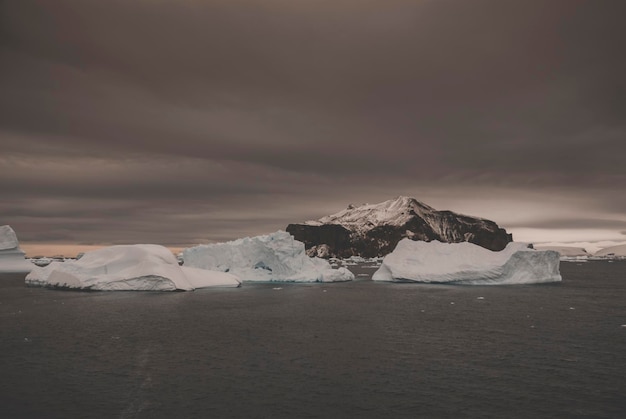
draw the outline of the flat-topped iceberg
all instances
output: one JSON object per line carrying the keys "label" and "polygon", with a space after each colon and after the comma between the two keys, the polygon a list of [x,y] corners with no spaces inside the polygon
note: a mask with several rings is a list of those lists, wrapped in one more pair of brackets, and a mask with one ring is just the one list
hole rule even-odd
{"label": "flat-topped iceberg", "polygon": [[32,263],[25,259],[25,253],[20,249],[18,239],[13,229],[7,225],[0,226],[0,273],[28,273],[35,267]]}
{"label": "flat-topped iceberg", "polygon": [[428,242],[403,239],[398,244],[394,251],[385,257],[381,266],[374,274],[372,279],[376,281],[385,281],[439,283],[479,285],[544,283],[561,281],[559,270],[559,253],[555,251],[540,251],[529,248],[527,244],[511,242],[502,251],[492,251],[467,242],[459,243],[442,243],[438,241]]}
{"label": "flat-topped iceberg", "polygon": [[240,283],[239,279],[231,274],[179,266],[177,259],[168,249],[160,245],[118,245],[87,252],[78,261],[54,262],[45,267],[34,267],[25,280],[27,285],[91,290],[112,291],[117,290],[158,291],[191,290],[210,287],[238,287]]}
{"label": "flat-topped iceberg", "polygon": [[201,245],[185,249],[183,253],[184,266],[233,273],[244,281],[271,282],[333,282],[354,280],[354,275],[345,268],[333,269],[327,261],[319,258],[306,256],[304,243],[295,240],[290,234],[283,231],[279,231],[272,234],[240,239],[224,243]]}

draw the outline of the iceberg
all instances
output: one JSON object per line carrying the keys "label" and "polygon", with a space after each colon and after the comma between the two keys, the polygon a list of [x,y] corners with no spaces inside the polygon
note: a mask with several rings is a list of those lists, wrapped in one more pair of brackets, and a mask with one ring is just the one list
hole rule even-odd
{"label": "iceberg", "polygon": [[502,251],[492,251],[467,242],[459,243],[442,243],[438,241],[428,242],[403,239],[398,244],[394,251],[385,257],[381,266],[374,274],[372,280],[379,281],[415,282],[479,285],[514,284],[526,284],[562,281],[559,269],[559,253],[551,250],[543,251],[532,249],[527,244],[511,242]]}
{"label": "iceberg", "polygon": [[240,287],[240,280],[233,274],[203,270],[179,266],[177,259],[167,248],[157,245],[139,244],[112,246],[88,252],[78,260],[60,263],[54,262],[44,267],[35,267],[25,278],[26,285],[88,290],[112,291],[118,290],[129,291],[160,291],[191,290],[210,287]]}
{"label": "iceberg", "polygon": [[29,273],[35,266],[25,258],[25,253],[20,249],[17,237],[13,229],[8,225],[0,226],[0,273]]}
{"label": "iceberg", "polygon": [[304,243],[297,241],[288,232],[280,231],[274,233],[250,238],[245,238],[223,243],[201,245],[185,249],[183,253],[184,266],[233,273],[244,281],[269,282],[326,282],[349,281],[354,279],[354,275],[345,268],[333,269],[327,261],[316,257],[306,256]]}

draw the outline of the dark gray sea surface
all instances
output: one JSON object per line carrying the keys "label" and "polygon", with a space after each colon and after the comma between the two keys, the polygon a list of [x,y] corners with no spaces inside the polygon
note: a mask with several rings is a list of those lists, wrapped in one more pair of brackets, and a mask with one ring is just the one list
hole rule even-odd
{"label": "dark gray sea surface", "polygon": [[[546,285],[498,286],[459,286],[374,283],[365,274],[350,283],[322,284],[244,284],[242,288],[169,293],[149,292],[76,292],[24,287],[23,276],[7,275],[0,278],[0,418],[321,418],[340,417],[371,418],[624,418],[626,411],[626,262],[561,263],[562,283]],[[373,267],[351,266],[357,274],[373,273]]]}

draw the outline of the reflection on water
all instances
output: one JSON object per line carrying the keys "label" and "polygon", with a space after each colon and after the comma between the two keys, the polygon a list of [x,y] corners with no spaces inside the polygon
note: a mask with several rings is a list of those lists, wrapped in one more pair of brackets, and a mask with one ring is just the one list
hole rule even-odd
{"label": "reflection on water", "polygon": [[4,417],[120,417],[125,418],[226,417],[620,417],[626,407],[625,400],[626,306],[624,302],[626,262],[562,263],[563,283],[547,285],[484,287],[373,283],[369,278],[375,268],[359,265],[350,267],[358,279],[348,284],[245,284],[242,288],[201,290],[189,293],[99,292],[88,293],[24,287],[20,276],[0,277],[0,372],[0,403]]}

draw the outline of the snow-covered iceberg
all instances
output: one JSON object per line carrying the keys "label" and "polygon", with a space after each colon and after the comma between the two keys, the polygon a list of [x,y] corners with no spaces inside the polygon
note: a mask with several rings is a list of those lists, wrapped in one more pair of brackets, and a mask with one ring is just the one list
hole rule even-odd
{"label": "snow-covered iceberg", "polygon": [[18,239],[13,229],[8,225],[0,226],[0,273],[28,273],[35,267],[32,263],[25,259],[25,253],[20,249]]}
{"label": "snow-covered iceberg", "polygon": [[60,263],[54,262],[45,267],[34,267],[25,280],[27,285],[107,291],[120,290],[128,291],[133,290],[145,291],[150,290],[162,291],[189,290],[211,287],[239,287],[240,281],[235,275],[224,273],[179,266],[177,259],[168,249],[161,245],[121,245],[108,247],[88,252],[79,260]]}
{"label": "snow-covered iceberg", "polygon": [[201,245],[185,249],[183,253],[184,266],[233,273],[244,281],[273,282],[333,282],[354,280],[354,275],[345,268],[333,269],[327,261],[319,258],[312,258],[306,255],[304,244],[294,239],[290,234],[283,231],[279,231],[268,235],[240,239],[224,243]]}
{"label": "snow-covered iceberg", "polygon": [[562,281],[559,271],[559,253],[555,251],[540,251],[529,248],[527,244],[511,242],[501,251],[492,251],[470,243],[442,243],[438,241],[428,242],[403,239],[398,244],[395,250],[384,258],[381,266],[374,274],[372,279],[376,281],[398,281],[482,285],[509,284],[524,284]]}

